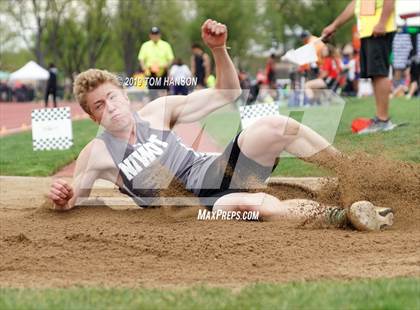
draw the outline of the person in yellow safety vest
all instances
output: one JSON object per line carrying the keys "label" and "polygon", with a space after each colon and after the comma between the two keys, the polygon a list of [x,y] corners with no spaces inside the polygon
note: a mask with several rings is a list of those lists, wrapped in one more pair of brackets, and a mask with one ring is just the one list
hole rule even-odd
{"label": "person in yellow safety vest", "polygon": [[[172,63],[174,56],[172,49],[169,43],[161,39],[161,33],[159,27],[152,27],[149,34],[150,40],[142,44],[138,55],[138,59],[142,68],[144,68],[147,79],[147,83],[148,89],[155,90],[168,90],[167,75],[168,69]],[[160,95],[155,92],[151,91],[156,95]]]}
{"label": "person in yellow safety vest", "polygon": [[360,78],[372,78],[376,104],[376,115],[372,120],[371,125],[359,133],[370,133],[382,131],[388,131],[393,129],[397,126],[391,122],[389,115],[389,95],[391,91],[391,84],[389,78],[388,79],[393,36],[396,30],[395,11],[395,0],[352,0],[340,15],[336,18],[332,24],[324,28],[322,35],[327,38],[333,35],[339,27],[345,23],[355,14],[357,18],[358,30],[361,39],[360,60]]}

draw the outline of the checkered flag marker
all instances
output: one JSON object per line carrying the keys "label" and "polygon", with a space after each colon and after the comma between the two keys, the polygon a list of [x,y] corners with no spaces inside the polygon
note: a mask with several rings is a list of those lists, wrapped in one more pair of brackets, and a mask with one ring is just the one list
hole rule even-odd
{"label": "checkered flag marker", "polygon": [[73,144],[72,127],[70,108],[68,107],[63,107],[61,108],[39,109],[34,109],[31,114],[32,118],[32,135],[33,149],[34,151],[43,150],[62,150],[70,148]]}
{"label": "checkered flag marker", "polygon": [[257,120],[262,117],[268,116],[279,115],[279,105],[276,103],[271,103],[269,104],[256,104],[244,106],[240,106],[239,108],[241,120],[242,130],[248,127]]}

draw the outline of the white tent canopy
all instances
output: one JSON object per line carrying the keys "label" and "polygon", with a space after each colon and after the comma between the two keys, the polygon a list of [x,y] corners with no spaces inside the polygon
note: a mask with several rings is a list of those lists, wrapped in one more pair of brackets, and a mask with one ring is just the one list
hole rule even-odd
{"label": "white tent canopy", "polygon": [[14,72],[10,75],[10,80],[47,80],[49,77],[49,72],[45,69],[33,61],[30,61],[21,68]]}

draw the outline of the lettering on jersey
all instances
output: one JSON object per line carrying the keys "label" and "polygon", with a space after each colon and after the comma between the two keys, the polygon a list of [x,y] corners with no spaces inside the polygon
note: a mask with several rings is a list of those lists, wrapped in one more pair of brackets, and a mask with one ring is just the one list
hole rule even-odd
{"label": "lettering on jersey", "polygon": [[118,166],[120,170],[130,181],[144,169],[151,165],[152,162],[156,160],[158,156],[162,155],[164,151],[169,144],[165,142],[158,139],[156,135],[151,135],[146,143],[142,144],[137,144],[135,150],[120,163],[119,162]]}

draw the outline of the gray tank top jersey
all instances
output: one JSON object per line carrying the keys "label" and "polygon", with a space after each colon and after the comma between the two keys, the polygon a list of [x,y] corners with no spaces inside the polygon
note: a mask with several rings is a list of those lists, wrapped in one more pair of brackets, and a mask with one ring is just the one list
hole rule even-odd
{"label": "gray tank top jersey", "polygon": [[124,187],[119,189],[133,198],[137,204],[146,207],[152,204],[158,194],[159,189],[166,189],[174,176],[189,190],[198,195],[202,183],[206,172],[209,166],[216,157],[197,152],[183,144],[180,139],[173,131],[165,130],[158,130],[150,127],[150,123],[142,120],[137,113],[134,113],[136,128],[137,142],[133,145],[113,136],[106,131],[97,137],[104,141],[111,156],[118,169],[123,181]]}

